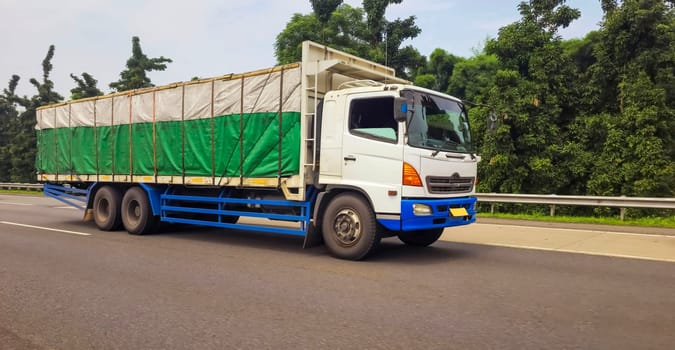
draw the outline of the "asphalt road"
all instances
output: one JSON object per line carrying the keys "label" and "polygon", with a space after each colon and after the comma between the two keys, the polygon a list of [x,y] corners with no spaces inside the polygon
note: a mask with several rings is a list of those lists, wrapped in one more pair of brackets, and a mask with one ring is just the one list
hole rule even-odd
{"label": "asphalt road", "polygon": [[[81,213],[47,198],[0,195],[0,349],[571,349],[672,349],[675,342],[675,263],[489,246],[440,241],[430,248],[409,248],[394,239],[386,239],[377,255],[364,262],[341,261],[330,257],[323,246],[302,250],[302,238],[185,227],[150,236],[134,236],[121,232],[100,232],[91,224],[80,223]],[[502,226],[498,230],[509,234],[510,226]]]}

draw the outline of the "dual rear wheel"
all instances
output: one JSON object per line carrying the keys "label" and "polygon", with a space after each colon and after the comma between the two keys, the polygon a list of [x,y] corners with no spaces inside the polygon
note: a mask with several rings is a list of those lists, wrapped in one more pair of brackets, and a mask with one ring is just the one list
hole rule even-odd
{"label": "dual rear wheel", "polygon": [[159,217],[153,215],[149,200],[144,190],[139,187],[132,187],[126,190],[123,195],[121,190],[115,187],[106,185],[102,187],[96,192],[93,204],[94,220],[99,229],[106,231],[113,231],[121,229],[122,227],[130,233],[140,235],[150,233],[155,231],[159,224]]}

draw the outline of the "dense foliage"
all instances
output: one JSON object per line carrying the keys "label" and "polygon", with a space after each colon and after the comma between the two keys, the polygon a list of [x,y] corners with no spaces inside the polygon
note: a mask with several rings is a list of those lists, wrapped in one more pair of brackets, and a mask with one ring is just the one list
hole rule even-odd
{"label": "dense foliage", "polygon": [[[319,1],[312,1],[314,12],[309,14],[295,14],[275,42],[277,58],[282,63],[298,60],[300,43],[308,39],[327,44],[394,67],[418,85],[448,93],[473,103],[472,122],[477,145],[483,158],[479,166],[479,191],[484,192],[646,196],[675,196],[675,70],[675,16],[673,0],[599,0],[605,15],[599,29],[588,34],[582,39],[562,40],[558,32],[580,17],[580,11],[566,5],[566,0],[530,0],[519,3],[520,20],[501,28],[496,38],[488,40],[483,50],[468,58],[456,56],[438,47],[426,59],[410,46],[400,48],[401,41],[389,42],[388,63],[381,53],[388,37],[413,38],[420,33],[412,18],[389,21],[384,16],[387,5],[402,1],[363,1],[363,8],[353,8],[338,1]],[[396,61],[396,57],[405,57],[406,61]]]}
{"label": "dense foliage", "polygon": [[363,8],[354,8],[346,4],[342,4],[342,0],[311,0],[314,12],[310,14],[294,14],[284,30],[278,35],[274,45],[278,63],[283,64],[295,62],[301,60],[301,45],[303,41],[308,40],[322,43],[340,50],[385,64],[394,68],[404,77],[410,77],[418,68],[424,64],[424,59],[418,50],[409,45],[402,47],[404,40],[415,38],[422,31],[415,23],[415,16],[410,16],[405,19],[387,20],[384,15],[388,5],[401,3],[403,0],[363,0]]}

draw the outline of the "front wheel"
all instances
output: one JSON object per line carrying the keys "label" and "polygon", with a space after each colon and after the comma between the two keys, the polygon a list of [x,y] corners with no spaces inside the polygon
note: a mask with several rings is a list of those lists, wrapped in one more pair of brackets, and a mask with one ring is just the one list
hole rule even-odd
{"label": "front wheel", "polygon": [[435,242],[439,239],[443,232],[443,228],[435,228],[437,229],[432,229],[413,231],[404,231],[400,232],[398,236],[401,241],[408,245],[417,246],[428,246]]}
{"label": "front wheel", "polygon": [[154,232],[158,226],[159,218],[153,215],[149,200],[144,190],[139,187],[133,187],[126,191],[122,200],[121,211],[122,222],[126,230],[131,234],[141,235]]}
{"label": "front wheel", "polygon": [[326,209],[324,219],[322,223],[322,234],[326,245],[334,256],[342,259],[353,260],[360,260],[364,258],[376,248],[380,241],[381,237],[376,228],[376,222],[374,214],[372,210],[365,200],[360,196],[349,193],[345,193],[337,196],[331,200]]}

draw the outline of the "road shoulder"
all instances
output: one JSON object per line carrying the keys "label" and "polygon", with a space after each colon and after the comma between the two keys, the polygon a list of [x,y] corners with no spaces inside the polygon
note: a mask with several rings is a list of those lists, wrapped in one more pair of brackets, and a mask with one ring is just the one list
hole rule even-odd
{"label": "road shoulder", "polygon": [[554,228],[571,229],[592,231],[613,232],[633,233],[640,234],[651,234],[675,236],[675,229],[671,228],[648,227],[640,226],[605,225],[601,224],[573,223],[567,223],[549,222],[530,220],[507,219],[485,218],[478,218],[476,222],[483,224],[509,225],[516,226],[522,226],[548,228]]}
{"label": "road shoulder", "polygon": [[[650,260],[675,262],[675,233],[663,230],[650,228],[579,224],[555,224],[518,220],[491,220],[481,219],[476,224],[447,229],[441,239],[455,242],[563,252]],[[619,227],[628,229],[618,231]]]}

